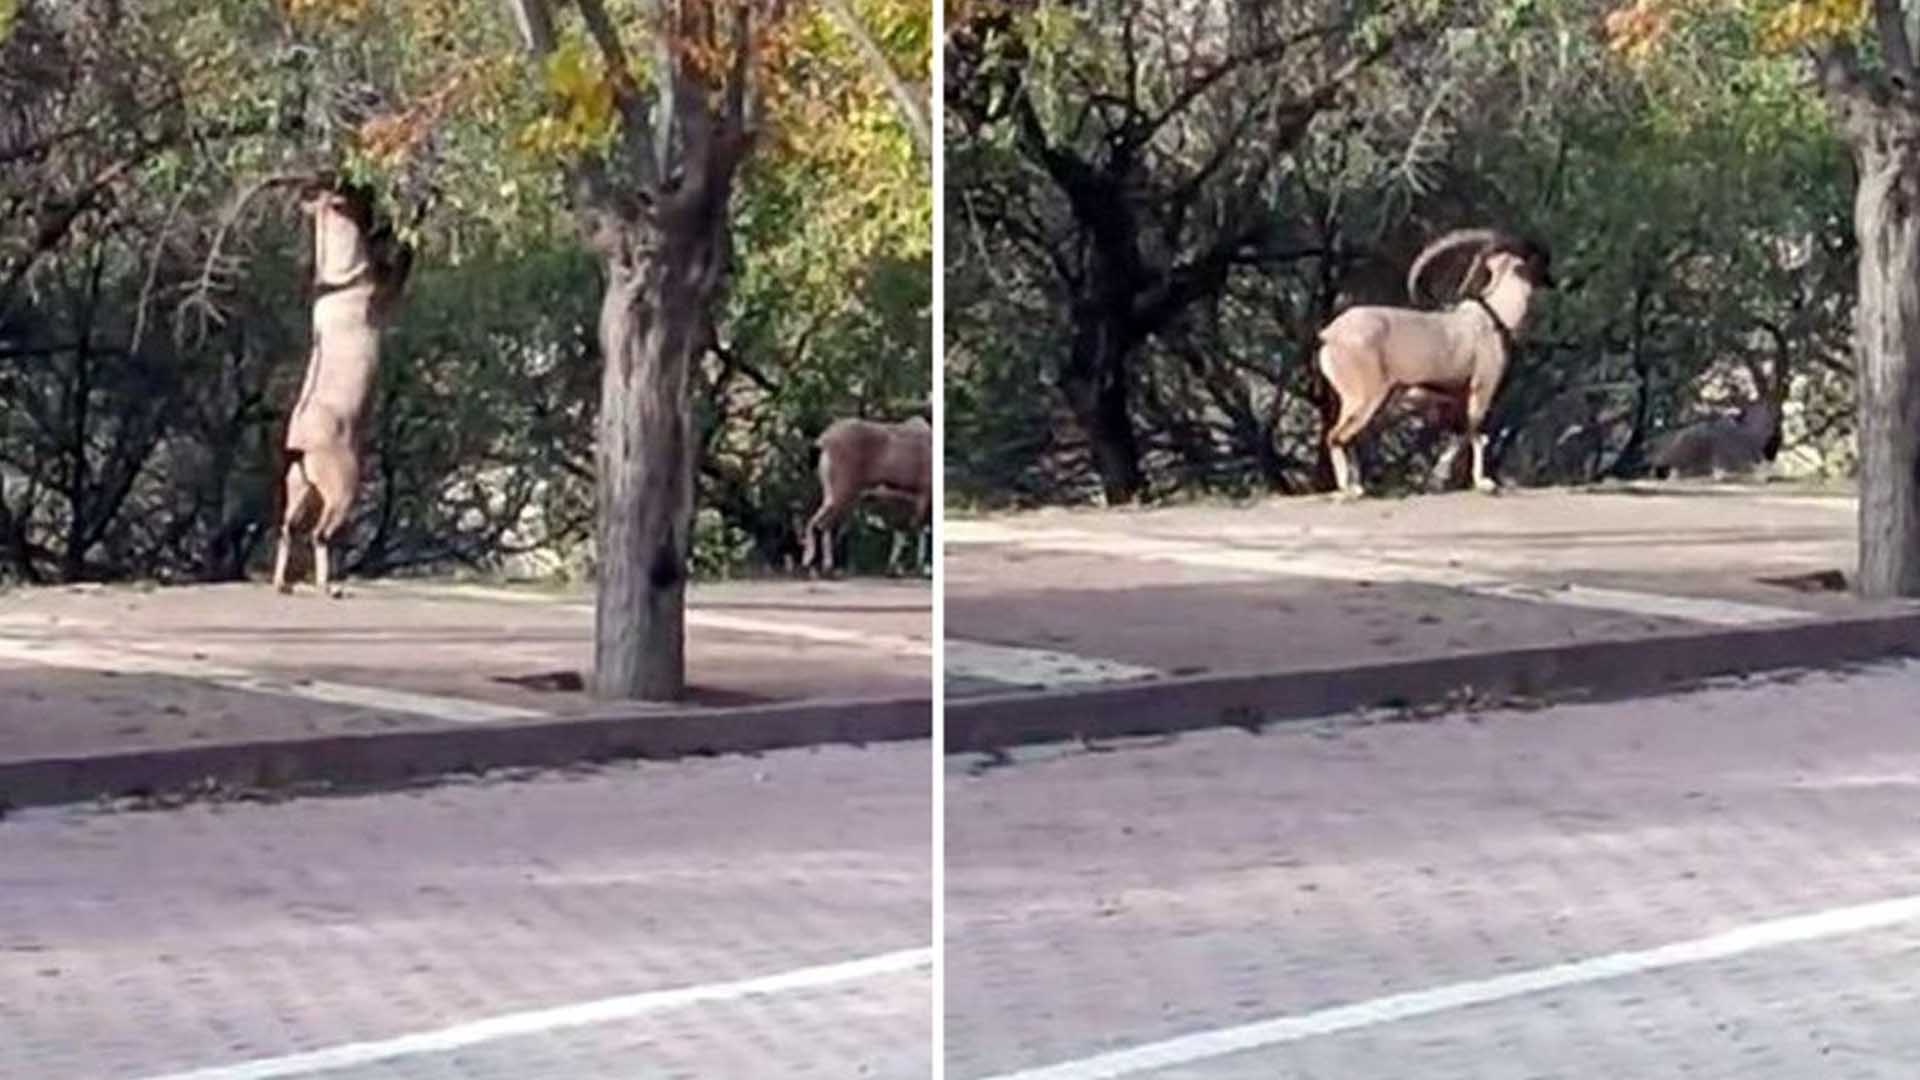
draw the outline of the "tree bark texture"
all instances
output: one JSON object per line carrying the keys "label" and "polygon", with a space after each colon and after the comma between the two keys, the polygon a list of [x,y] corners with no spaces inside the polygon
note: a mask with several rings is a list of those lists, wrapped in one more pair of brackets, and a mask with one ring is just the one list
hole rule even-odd
{"label": "tree bark texture", "polygon": [[[1108,505],[1115,506],[1135,502],[1144,494],[1146,484],[1131,416],[1129,388],[1129,360],[1138,343],[1124,327],[1114,325],[1116,320],[1099,311],[1080,310],[1075,312],[1075,328],[1069,360],[1058,378],[1061,392],[1087,438]],[[1123,301],[1131,308],[1131,297]]]}
{"label": "tree bark texture", "polygon": [[1913,131],[1901,137],[1882,137],[1856,149],[1861,171],[1854,214],[1860,254],[1857,323],[1860,478],[1858,591],[1868,597],[1920,596],[1920,165]]}
{"label": "tree bark texture", "polygon": [[[785,5],[757,0],[655,0],[646,6],[655,65],[651,79],[636,79],[619,24],[601,0],[574,0],[604,65],[621,115],[620,138],[605,159],[587,157],[567,165],[576,216],[607,274],[598,332],[604,363],[596,445],[596,626],[592,691],[602,698],[672,700],[685,695],[685,594],[700,447],[692,418],[692,367],[708,347],[710,313],[723,285],[728,257],[728,206],[737,169],[752,147],[758,122],[754,86],[755,27],[781,19]],[[551,0],[506,0],[531,58],[542,61],[556,48]]]}
{"label": "tree bark texture", "polygon": [[699,459],[693,423],[690,374],[705,343],[704,322],[718,286],[721,238],[697,221],[629,224],[628,256],[610,259],[599,329],[604,361],[596,456],[598,528],[594,693],[602,698],[672,700],[685,694],[685,591],[694,512],[694,476]]}
{"label": "tree bark texture", "polygon": [[1834,120],[1852,150],[1858,174],[1853,216],[1859,256],[1855,340],[1860,471],[1859,483],[1857,592],[1869,598],[1920,596],[1920,96],[1913,52],[1897,0],[1876,0],[1873,6],[1885,71],[1870,72],[1851,42],[1835,42],[1815,57],[1815,72]]}

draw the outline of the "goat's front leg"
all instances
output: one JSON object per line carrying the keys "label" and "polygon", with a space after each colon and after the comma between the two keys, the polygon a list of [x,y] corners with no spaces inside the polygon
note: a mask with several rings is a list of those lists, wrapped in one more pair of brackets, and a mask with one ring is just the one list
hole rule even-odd
{"label": "goat's front leg", "polygon": [[287,572],[289,564],[291,537],[291,528],[283,526],[281,530],[273,578],[274,589],[282,593],[289,593],[291,588],[287,581]]}
{"label": "goat's front leg", "polygon": [[1331,444],[1328,449],[1335,479],[1334,498],[1344,500],[1361,498],[1366,494],[1358,478],[1358,464],[1351,444]]}
{"label": "goat's front leg", "polygon": [[315,584],[316,588],[321,594],[336,597],[340,595],[338,588],[331,583],[330,552],[330,543],[316,533],[313,540],[313,553]]}
{"label": "goat's front leg", "polygon": [[1499,486],[1486,472],[1485,456],[1488,439],[1484,434],[1477,433],[1471,436],[1472,441],[1474,480],[1476,490],[1486,493],[1495,493]]}
{"label": "goat's front leg", "polygon": [[1479,385],[1470,388],[1465,429],[1466,438],[1472,453],[1473,484],[1478,491],[1490,494],[1497,492],[1497,485],[1488,473],[1486,463],[1487,436],[1482,432],[1482,426],[1489,410],[1492,396],[1492,388]]}
{"label": "goat's front leg", "polygon": [[892,534],[888,564],[888,576],[893,577],[901,576],[902,571],[902,555],[906,546],[907,536],[905,532],[895,529]]}

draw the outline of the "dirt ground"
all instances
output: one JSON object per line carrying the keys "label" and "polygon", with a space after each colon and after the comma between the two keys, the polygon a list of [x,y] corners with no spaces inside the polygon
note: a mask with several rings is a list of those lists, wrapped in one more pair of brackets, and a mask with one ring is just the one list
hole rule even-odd
{"label": "dirt ground", "polygon": [[[81,587],[15,590],[0,594],[0,761],[255,738],[295,738],[397,728],[430,728],[605,711],[578,687],[591,658],[593,614],[590,594],[478,588],[423,581],[354,584],[352,596],[334,602],[305,592],[285,597],[258,583],[164,588]],[[690,598],[688,644],[692,703],[719,706],[813,700],[927,696],[931,678],[931,600],[925,582],[870,581],[755,581],[695,587]]]}
{"label": "dirt ground", "polygon": [[1318,498],[1277,498],[1246,505],[1200,505],[1134,511],[1073,510],[949,520],[945,532],[947,686],[955,694],[1165,675],[1296,670],[1668,633],[1718,625],[1740,626],[1909,609],[1909,604],[1868,604],[1830,585],[1851,575],[1855,560],[1855,507],[1846,497],[1780,485],[1727,486],[1683,483],[1572,490],[1521,490],[1490,497],[1469,493],[1344,503]]}

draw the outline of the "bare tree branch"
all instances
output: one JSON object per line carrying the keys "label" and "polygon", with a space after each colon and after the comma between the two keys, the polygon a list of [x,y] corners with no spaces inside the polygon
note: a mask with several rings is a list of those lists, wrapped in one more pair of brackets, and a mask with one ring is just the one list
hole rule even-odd
{"label": "bare tree branch", "polygon": [[506,5],[521,33],[524,46],[530,54],[536,57],[544,57],[552,51],[555,45],[552,16],[546,0],[505,0]]}
{"label": "bare tree branch", "polygon": [[1901,0],[1874,0],[1874,15],[1881,44],[1889,69],[1897,80],[1910,90],[1915,72],[1914,55],[1904,22]]}
{"label": "bare tree branch", "polygon": [[930,163],[932,159],[932,139],[930,119],[930,104],[923,93],[917,92],[896,69],[846,0],[823,0],[828,13],[852,40],[872,71],[885,85],[923,163]]}
{"label": "bare tree branch", "polygon": [[1144,118],[1139,130],[1127,133],[1128,140],[1136,145],[1143,145],[1154,138],[1163,127],[1226,77],[1243,68],[1279,59],[1295,45],[1333,33],[1342,27],[1334,25],[1310,29],[1272,41],[1247,52],[1228,57],[1205,71],[1188,84],[1157,114]]}
{"label": "bare tree branch", "polygon": [[217,287],[216,278],[227,238],[253,200],[268,189],[322,183],[322,177],[316,173],[271,174],[256,181],[236,196],[223,215],[196,281],[187,291],[176,311],[176,334],[182,318],[189,313],[200,315],[200,330],[203,335],[208,325],[224,321],[212,299]]}

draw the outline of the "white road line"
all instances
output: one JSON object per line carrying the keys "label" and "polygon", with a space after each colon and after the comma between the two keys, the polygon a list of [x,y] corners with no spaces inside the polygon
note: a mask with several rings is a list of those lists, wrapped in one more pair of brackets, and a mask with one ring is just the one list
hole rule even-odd
{"label": "white road line", "polygon": [[189,680],[227,689],[424,716],[449,722],[483,723],[543,717],[549,714],[536,710],[464,699],[318,680],[289,680],[200,660],[139,651],[137,645],[117,640],[94,645],[49,641],[43,636],[30,639],[0,633],[0,659],[85,670],[165,676]]}
{"label": "white road line", "polygon": [[1577,585],[1554,588],[1530,586],[1456,568],[1398,560],[1365,559],[1307,548],[1299,540],[1259,548],[1222,546],[1200,542],[1129,535],[1110,535],[1071,529],[1014,529],[988,522],[950,522],[945,525],[944,540],[959,544],[1005,544],[1029,549],[1160,561],[1263,575],[1431,585],[1499,598],[1679,619],[1719,625],[1745,625],[1807,619],[1808,613],[1790,608]]}
{"label": "white road line", "polygon": [[1041,1068],[1003,1074],[991,1080],[1107,1080],[1258,1049],[1570,987],[1737,956],[1748,953],[1883,928],[1920,920],[1920,896],[1911,896],[1751,924],[1724,933],[1640,951],[1622,952],[1489,978],[1367,1000],[1358,1003],[1193,1034]]}
{"label": "white road line", "polygon": [[[686,625],[717,630],[805,640],[823,644],[844,645],[865,650],[911,657],[932,657],[932,647],[929,641],[914,637],[820,626],[792,621],[747,617],[690,608],[685,613]],[[422,596],[454,596],[590,610],[593,602],[572,597],[477,585],[382,585],[383,591],[404,592]]]}
{"label": "white road line", "polygon": [[146,1080],[260,1080],[317,1073],[407,1057],[445,1052],[501,1039],[617,1021],[705,1003],[725,1002],[814,988],[930,967],[933,950],[918,948],[738,981],[639,993],[551,1008],[514,1013],[393,1038],[345,1044],[325,1049],[156,1076]]}
{"label": "white road line", "polygon": [[1110,660],[1054,651],[998,645],[948,637],[943,644],[945,676],[985,679],[1014,685],[1048,687],[1063,685],[1115,682],[1159,677],[1164,673],[1157,669]]}

